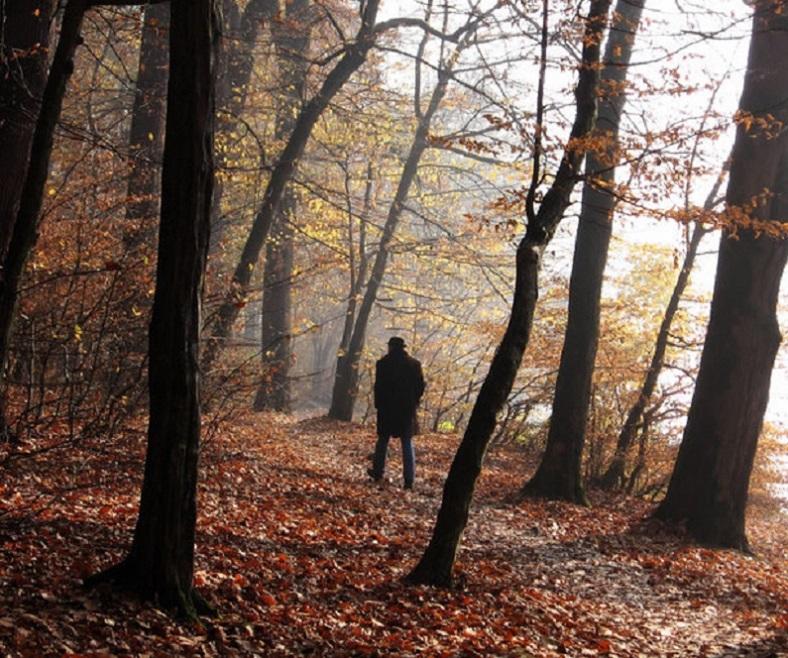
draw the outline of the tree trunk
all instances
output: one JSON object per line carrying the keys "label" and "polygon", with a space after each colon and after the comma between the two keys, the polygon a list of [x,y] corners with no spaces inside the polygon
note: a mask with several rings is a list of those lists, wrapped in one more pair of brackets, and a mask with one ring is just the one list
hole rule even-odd
{"label": "tree trunk", "polygon": [[[217,116],[217,135],[228,134],[232,132],[244,108],[254,63],[255,48],[261,27],[279,11],[279,0],[250,0],[241,13],[235,0],[222,0],[224,25],[220,37],[216,94]],[[214,183],[212,210],[212,223],[210,251],[212,255],[221,242],[227,221],[220,213],[224,187],[221,177],[217,176]],[[215,155],[217,172],[223,173],[233,155],[225,149],[218,149]]]}
{"label": "tree trunk", "polygon": [[485,453],[496,422],[497,415],[507,400],[529,339],[538,295],[538,276],[543,245],[525,237],[517,249],[515,290],[509,323],[476,400],[461,443],[453,461],[444,487],[442,501],[431,540],[420,561],[408,577],[411,582],[447,586],[451,585],[453,568],[462,534],[466,526],[476,481],[480,474]]}
{"label": "tree trunk", "polygon": [[141,242],[146,242],[155,236],[152,223],[159,213],[160,170],[163,145],[166,107],[167,72],[169,57],[168,47],[169,5],[165,3],[147,5],[144,11],[138,71],[129,140],[129,156],[132,164],[128,182],[126,217],[130,225],[125,238],[126,245],[132,247]]}
{"label": "tree trunk", "polygon": [[[254,409],[258,411],[267,409],[289,413],[291,404],[290,371],[292,356],[291,294],[294,253],[294,232],[292,226],[297,208],[297,196],[291,188],[286,188],[277,214],[271,238],[267,243],[263,281],[261,351],[261,379],[254,402]],[[286,139],[294,128],[293,110],[301,106],[305,90],[308,67],[308,53],[311,29],[306,14],[311,0],[294,0],[287,8],[287,17],[272,24],[272,37],[277,53],[280,75],[280,85],[285,89],[277,117],[276,138],[282,140]]]}
{"label": "tree trunk", "polygon": [[[369,259],[366,248],[366,225],[371,209],[373,185],[373,169],[372,162],[368,162],[363,211],[359,223],[358,259],[356,261],[353,234],[353,221],[352,212],[348,212],[348,245],[350,285],[342,332],[338,348],[333,380],[338,372],[344,372],[344,361],[348,358],[350,344],[356,317],[356,311],[362,287],[366,278]],[[350,193],[349,182],[345,182],[349,199]]]}
{"label": "tree trunk", "polygon": [[[50,26],[56,2],[49,0],[33,7],[29,0],[5,0],[0,18],[0,78],[3,82],[0,86],[0,151],[3,155],[3,165],[0,169],[0,259],[5,258],[17,213],[30,154],[30,150],[42,95],[46,83],[47,55]],[[38,16],[33,12],[34,7],[39,10]]]}
{"label": "tree trunk", "polygon": [[[780,282],[788,254],[788,241],[744,228],[734,237],[722,235],[709,323],[697,381],[680,450],[665,498],[655,514],[662,519],[685,523],[689,532],[703,544],[746,550],[745,517],[749,480],[769,393],[771,372],[781,339],[776,313]],[[753,32],[740,107],[741,120],[738,125],[726,198],[727,205],[756,219],[780,222],[788,215],[788,133],[783,128],[788,121],[785,91],[788,87],[788,68],[783,65],[788,55],[788,19],[779,4],[764,0],[754,3]],[[776,133],[767,128],[778,122],[781,127]]]}
{"label": "tree trunk", "polygon": [[598,342],[601,293],[612,227],[612,221],[616,198],[614,193],[619,125],[626,98],[624,85],[645,0],[617,0],[606,48],[600,83],[601,96],[595,130],[604,145],[600,153],[587,153],[586,175],[570,282],[567,325],[556,384],[552,413],[545,452],[535,474],[522,490],[524,494],[585,504],[586,500],[581,481],[581,467],[594,365]]}
{"label": "tree trunk", "polygon": [[385,273],[391,244],[412,184],[416,176],[421,158],[428,145],[428,136],[432,120],[445,95],[451,75],[451,65],[438,70],[438,79],[427,108],[421,116],[403,169],[395,196],[389,210],[363,299],[359,307],[352,333],[347,349],[338,360],[332,395],[332,401],[328,414],[330,418],[346,421],[352,420],[353,410],[358,393],[359,367],[364,347],[369,318]]}
{"label": "tree trunk", "polygon": [[[18,210],[12,227],[7,250],[4,255],[0,283],[0,429],[6,433],[4,374],[18,294],[18,289],[28,257],[37,240],[43,196],[53,144],[55,128],[59,117],[67,84],[73,70],[73,59],[76,49],[81,42],[80,31],[86,7],[85,0],[69,0],[65,10],[60,35],[41,101],[41,105],[32,139],[29,162],[19,196]],[[16,175],[22,177],[17,170]]]}
{"label": "tree trunk", "polygon": [[497,415],[507,400],[529,339],[538,292],[538,277],[541,255],[561,220],[570,200],[584,156],[583,150],[577,146],[593,127],[597,103],[600,42],[604,31],[610,0],[592,0],[584,34],[582,57],[575,94],[577,109],[567,148],[552,184],[545,194],[537,214],[529,221],[526,233],[517,250],[515,287],[509,324],[497,350],[473,408],[465,433],[451,466],[444,488],[442,501],[430,542],[419,562],[408,577],[411,582],[447,586],[451,584],[453,568],[462,534],[465,528],[476,481],[481,471],[483,459],[495,425]]}
{"label": "tree trunk", "polygon": [[248,293],[253,272],[288,183],[303,152],[315,124],[332,99],[352,75],[364,62],[375,40],[374,26],[380,0],[370,0],[365,6],[361,26],[354,41],[348,45],[344,55],[328,75],[318,92],[302,108],[289,139],[272,173],[263,196],[263,200],[255,218],[233,276],[230,288],[216,312],[211,324],[210,339],[206,345],[203,369],[208,371],[231,332],[233,324]]}
{"label": "tree trunk", "polygon": [[655,348],[638,397],[630,409],[618,438],[615,452],[612,460],[599,483],[602,489],[610,490],[622,488],[624,481],[626,458],[631,445],[634,440],[645,409],[651,399],[663,367],[671,326],[690,276],[701,239],[709,231],[700,224],[696,223],[675,285],[660,326],[655,343]]}
{"label": "tree trunk", "polygon": [[[663,365],[672,323],[689,280],[701,239],[710,231],[698,223],[694,227],[679,274],[657,334],[653,355],[638,397],[630,409],[618,438],[614,455],[608,468],[597,484],[606,491],[624,487],[626,459],[645,410],[656,387]],[[704,204],[704,211],[712,211],[718,202],[718,194],[731,166],[728,157]],[[690,170],[694,163],[694,155],[687,163]],[[689,211],[689,196],[685,200],[686,211]],[[709,110],[711,110],[716,94],[710,100]]]}
{"label": "tree trunk", "polygon": [[292,358],[291,317],[292,300],[291,291],[291,281],[294,257],[293,230],[289,223],[296,206],[296,198],[292,190],[287,190],[280,207],[280,214],[267,245],[261,311],[261,377],[254,403],[254,411],[273,410],[284,412],[290,411],[291,397],[289,371]]}
{"label": "tree trunk", "polygon": [[172,0],[170,48],[171,57],[162,185],[161,219],[155,292],[149,344],[150,415],[145,473],[139,512],[132,547],[122,563],[88,580],[88,585],[108,579],[192,618],[201,607],[192,585],[196,512],[197,468],[200,428],[198,357],[201,295],[208,246],[213,165],[213,66],[216,18],[213,0]]}

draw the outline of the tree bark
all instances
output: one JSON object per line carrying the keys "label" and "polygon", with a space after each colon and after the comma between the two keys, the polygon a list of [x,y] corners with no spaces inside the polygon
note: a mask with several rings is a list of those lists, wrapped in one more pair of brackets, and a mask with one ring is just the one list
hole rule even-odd
{"label": "tree bark", "polygon": [[285,193],[271,237],[266,246],[266,258],[263,280],[263,295],[261,309],[261,377],[253,405],[255,411],[272,410],[289,413],[291,404],[291,391],[289,373],[292,357],[292,328],[291,324],[292,306],[291,282],[294,258],[293,230],[291,225],[297,202],[294,192],[289,188]]}
{"label": "tree bark", "polygon": [[169,15],[170,9],[167,3],[147,5],[144,10],[139,62],[129,140],[129,155],[131,166],[128,183],[126,217],[130,225],[125,236],[125,245],[132,247],[155,236],[151,222],[158,216],[161,160],[163,148],[169,56],[168,45]]}
{"label": "tree bark", "polygon": [[451,74],[451,63],[438,70],[438,79],[427,108],[419,118],[418,125],[405,162],[395,196],[389,210],[365,292],[356,317],[351,337],[346,351],[338,358],[332,394],[332,400],[328,414],[330,418],[346,421],[352,420],[353,411],[358,392],[359,371],[370,315],[386,270],[390,247],[413,182],[417,174],[420,161],[428,145],[428,138],[432,120],[446,93]]}
{"label": "tree bark", "polygon": [[[709,323],[696,385],[680,450],[666,495],[655,516],[674,522],[685,522],[689,532],[703,544],[747,550],[745,511],[751,470],[769,394],[771,372],[781,339],[776,313],[779,288],[788,253],[788,241],[745,229],[734,236],[722,235]],[[788,87],[788,69],[782,64],[788,56],[788,19],[779,4],[763,0],[754,3],[752,38],[740,107],[740,120],[735,141],[726,198],[729,209],[743,209],[752,218],[783,223],[788,214],[788,115],[785,91]],[[776,121],[781,125],[776,131],[769,129]],[[762,196],[765,189],[771,194],[767,199]]]}
{"label": "tree bark", "polygon": [[[294,256],[294,234],[292,226],[297,208],[297,195],[289,186],[285,191],[272,231],[272,239],[267,242],[263,281],[261,348],[261,379],[254,402],[254,409],[260,411],[267,409],[289,412],[291,404],[290,369],[292,358],[292,276]],[[280,85],[285,89],[277,117],[276,138],[282,140],[286,139],[294,128],[293,110],[301,106],[306,86],[308,67],[307,52],[309,48],[311,28],[306,14],[311,0],[294,0],[288,7],[286,16],[272,24],[272,39],[276,48],[280,74]]]}
{"label": "tree bark", "polygon": [[150,417],[145,472],[138,519],[130,552],[120,564],[87,580],[90,585],[107,579],[192,618],[203,606],[192,585],[196,512],[197,469],[200,429],[198,358],[201,295],[208,247],[213,169],[214,67],[216,17],[213,0],[173,0],[171,10],[170,50],[171,60],[168,88],[168,106],[162,182],[162,204],[155,292],[149,342]]}
{"label": "tree bark", "polygon": [[536,473],[523,488],[523,494],[586,504],[586,499],[581,480],[581,468],[595,358],[598,344],[601,291],[612,229],[612,222],[616,198],[614,193],[619,125],[626,98],[624,85],[645,0],[617,0],[606,46],[600,85],[601,95],[595,131],[603,145],[599,152],[590,151],[587,155],[585,171],[586,175],[570,282],[567,324],[556,385],[546,448]]}
{"label": "tree bark", "polygon": [[[53,146],[54,134],[67,84],[73,71],[73,59],[76,49],[81,42],[80,31],[86,7],[86,0],[69,0],[64,13],[60,35],[41,101],[41,105],[32,139],[29,162],[19,198],[18,210],[12,227],[7,250],[4,255],[0,280],[0,425],[6,433],[4,374],[18,294],[18,288],[30,253],[37,239],[44,191]],[[16,175],[22,177],[17,170]]]}
{"label": "tree bark", "polygon": [[365,6],[361,26],[354,40],[348,44],[345,53],[326,78],[318,92],[302,108],[289,139],[272,173],[263,196],[263,200],[255,218],[233,276],[230,288],[216,312],[211,324],[210,339],[206,345],[203,369],[209,370],[227,338],[248,293],[252,275],[282,199],[286,186],[293,174],[316,122],[336,94],[366,59],[367,54],[376,41],[374,27],[380,0],[370,0]]}
{"label": "tree bark", "polygon": [[0,151],[3,155],[3,166],[0,170],[0,259],[5,258],[17,213],[30,154],[31,145],[47,76],[47,59],[50,25],[56,4],[55,0],[49,0],[34,4],[27,0],[5,0],[0,21],[0,78],[3,82],[0,86]]}
{"label": "tree bark", "polygon": [[419,562],[408,576],[408,581],[449,587],[460,539],[467,523],[470,505],[485,453],[495,426],[496,416],[507,400],[529,340],[538,293],[538,278],[541,256],[561,220],[570,200],[584,156],[584,150],[578,146],[593,127],[596,110],[599,77],[598,68],[601,41],[611,0],[592,0],[584,34],[582,57],[575,94],[577,109],[567,148],[552,184],[545,194],[537,214],[529,220],[526,234],[517,249],[515,287],[509,323],[493,359],[476,401],[461,443],[453,461],[444,487],[442,501],[430,542]]}

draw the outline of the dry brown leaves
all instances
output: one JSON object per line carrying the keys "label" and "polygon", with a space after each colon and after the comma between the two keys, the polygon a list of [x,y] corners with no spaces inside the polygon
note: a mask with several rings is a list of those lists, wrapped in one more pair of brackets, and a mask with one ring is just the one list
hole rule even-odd
{"label": "dry brown leaves", "polygon": [[143,450],[142,432],[112,446],[86,443],[4,463],[0,490],[0,654],[15,656],[417,655],[422,656],[776,656],[788,650],[788,582],[782,550],[785,528],[756,525],[749,531],[758,557],[692,547],[645,518],[650,506],[630,499],[597,499],[592,509],[542,502],[513,502],[510,497],[524,480],[527,468],[516,449],[500,449],[489,454],[458,563],[458,588],[453,591],[404,586],[401,579],[418,558],[429,535],[440,498],[442,482],[458,438],[426,435],[417,438],[417,491],[401,490],[399,449],[392,443],[388,484],[372,485],[365,476],[374,436],[369,429],[326,421],[252,415],[208,443],[203,450],[196,585],[219,606],[220,616],[196,628],[184,626],[154,608],[105,589],[86,593],[80,579],[120,558],[127,546],[135,518]]}

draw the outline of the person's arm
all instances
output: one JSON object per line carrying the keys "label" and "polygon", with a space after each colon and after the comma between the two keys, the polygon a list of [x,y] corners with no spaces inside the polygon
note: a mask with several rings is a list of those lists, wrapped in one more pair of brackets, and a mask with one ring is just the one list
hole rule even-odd
{"label": "person's arm", "polygon": [[382,384],[381,379],[381,362],[379,359],[376,363],[375,378],[373,390],[374,394],[374,407],[378,409],[382,393],[381,390]]}
{"label": "person's arm", "polygon": [[416,384],[416,405],[418,406],[425,389],[425,381],[423,375],[422,367],[420,362],[416,360],[415,362]]}

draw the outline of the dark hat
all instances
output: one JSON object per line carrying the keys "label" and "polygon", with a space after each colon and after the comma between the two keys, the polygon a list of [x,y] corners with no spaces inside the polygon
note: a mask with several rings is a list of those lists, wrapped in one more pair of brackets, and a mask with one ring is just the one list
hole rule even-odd
{"label": "dark hat", "polygon": [[405,346],[405,342],[403,338],[396,336],[392,336],[388,341],[388,345],[391,347],[404,348]]}

